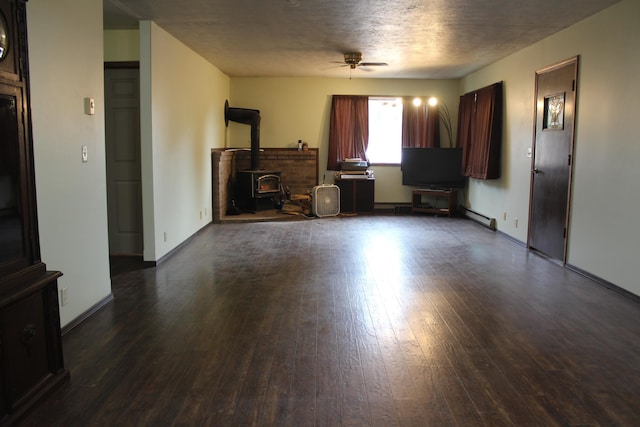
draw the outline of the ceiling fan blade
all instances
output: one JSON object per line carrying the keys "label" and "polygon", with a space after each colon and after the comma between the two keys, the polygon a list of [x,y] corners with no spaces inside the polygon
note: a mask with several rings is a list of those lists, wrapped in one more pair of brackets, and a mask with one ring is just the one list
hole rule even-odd
{"label": "ceiling fan blade", "polygon": [[341,64],[339,65],[332,65],[323,69],[324,70],[328,70],[347,67],[349,66],[345,64]]}
{"label": "ceiling fan blade", "polygon": [[388,64],[383,62],[362,62],[357,65],[359,66],[388,66]]}

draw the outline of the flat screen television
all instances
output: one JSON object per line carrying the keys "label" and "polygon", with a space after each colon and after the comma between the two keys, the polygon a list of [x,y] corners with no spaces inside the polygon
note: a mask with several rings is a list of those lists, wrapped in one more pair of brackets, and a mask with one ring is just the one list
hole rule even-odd
{"label": "flat screen television", "polygon": [[458,148],[402,148],[402,155],[401,164],[403,185],[425,188],[436,189],[461,188],[465,187],[465,178],[462,174],[462,149]]}

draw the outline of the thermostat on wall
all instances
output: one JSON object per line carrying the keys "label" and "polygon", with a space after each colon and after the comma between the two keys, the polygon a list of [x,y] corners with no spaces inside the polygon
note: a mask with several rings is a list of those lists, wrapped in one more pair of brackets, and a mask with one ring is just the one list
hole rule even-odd
{"label": "thermostat on wall", "polygon": [[95,113],[95,102],[93,98],[84,98],[84,104],[85,114],[90,115],[94,115]]}

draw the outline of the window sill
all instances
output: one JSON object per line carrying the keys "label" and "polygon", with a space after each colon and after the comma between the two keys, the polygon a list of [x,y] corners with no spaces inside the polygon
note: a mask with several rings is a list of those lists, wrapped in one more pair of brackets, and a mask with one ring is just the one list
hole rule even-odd
{"label": "window sill", "polygon": [[401,166],[401,163],[370,163],[370,166]]}

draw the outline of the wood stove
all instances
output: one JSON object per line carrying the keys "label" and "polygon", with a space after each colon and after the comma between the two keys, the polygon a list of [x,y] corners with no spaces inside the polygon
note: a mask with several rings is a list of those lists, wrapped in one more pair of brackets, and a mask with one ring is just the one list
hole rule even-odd
{"label": "wood stove", "polygon": [[240,209],[245,209],[251,211],[259,211],[263,210],[274,209],[277,203],[275,199],[280,195],[281,191],[280,176],[281,172],[277,171],[261,170],[247,170],[236,172],[236,184],[235,188],[236,200]]}
{"label": "wood stove", "polygon": [[224,112],[226,126],[231,121],[251,125],[251,170],[236,171],[235,198],[238,208],[254,211],[273,209],[276,204],[274,198],[281,194],[280,171],[261,170],[259,166],[260,136],[260,110],[241,108],[235,108],[229,107],[228,101],[225,101]]}

